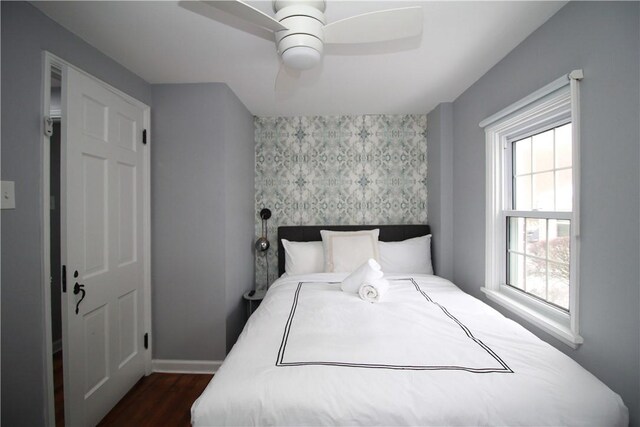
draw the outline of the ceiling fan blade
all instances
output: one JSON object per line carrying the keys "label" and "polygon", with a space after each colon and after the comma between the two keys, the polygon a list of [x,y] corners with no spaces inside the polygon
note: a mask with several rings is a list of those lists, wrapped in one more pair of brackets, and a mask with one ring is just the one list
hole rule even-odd
{"label": "ceiling fan blade", "polygon": [[239,0],[226,0],[224,1],[203,1],[203,3],[216,8],[259,26],[274,31],[278,31],[287,30],[288,28],[270,16],[257,9],[250,5]]}
{"label": "ceiling fan blade", "polygon": [[372,43],[396,40],[417,36],[423,33],[423,14],[421,6],[402,8],[385,10],[358,15],[330,23],[324,27],[324,42],[330,44],[345,44]]}
{"label": "ceiling fan blade", "polygon": [[281,94],[288,94],[294,92],[297,88],[298,79],[300,78],[301,73],[299,70],[291,69],[281,62],[280,66],[275,82],[275,92]]}

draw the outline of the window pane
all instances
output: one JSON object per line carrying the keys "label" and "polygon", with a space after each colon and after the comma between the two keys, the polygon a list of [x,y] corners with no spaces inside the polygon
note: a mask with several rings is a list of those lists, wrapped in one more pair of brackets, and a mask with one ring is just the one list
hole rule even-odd
{"label": "window pane", "polygon": [[531,173],[531,137],[518,141],[513,144],[514,156],[514,175],[519,175]]}
{"label": "window pane", "polygon": [[556,208],[557,211],[572,211],[572,169],[563,169],[565,170],[556,171],[555,176],[555,186]]}
{"label": "window pane", "polygon": [[515,179],[514,204],[514,208],[517,210],[531,210],[531,175],[524,175],[526,176],[518,177]]}
{"label": "window pane", "polygon": [[572,166],[571,129],[571,123],[567,124],[555,129],[555,168],[569,167]]}
{"label": "window pane", "polygon": [[554,129],[550,130],[532,137],[533,172],[536,172],[552,170],[554,166]]}
{"label": "window pane", "polygon": [[524,255],[509,253],[509,280],[508,284],[514,287],[524,290],[525,288],[524,276],[525,270],[525,259]]}
{"label": "window pane", "polygon": [[[570,237],[570,221],[568,220],[552,220],[555,228],[555,236],[553,237]],[[549,235],[551,236],[551,231],[549,231]]]}
{"label": "window pane", "polygon": [[555,197],[554,190],[554,172],[546,172],[533,175],[533,204],[532,208],[535,210],[544,210],[549,211],[554,210],[554,201]]}
{"label": "window pane", "polygon": [[528,257],[526,257],[526,285],[525,290],[526,292],[543,299],[546,299],[546,261]]}
{"label": "window pane", "polygon": [[542,219],[526,218],[526,251],[527,255],[531,255],[542,258],[546,258],[546,220]]}
{"label": "window pane", "polygon": [[526,234],[525,229],[525,219],[518,217],[509,217],[509,250],[524,253],[525,249]]}
{"label": "window pane", "polygon": [[549,274],[549,278],[548,301],[567,310],[569,309],[569,265],[560,263],[548,262]]}
{"label": "window pane", "polygon": [[548,233],[548,256],[549,260],[560,262],[568,265],[570,261],[570,252],[569,221],[563,220],[549,220]]}

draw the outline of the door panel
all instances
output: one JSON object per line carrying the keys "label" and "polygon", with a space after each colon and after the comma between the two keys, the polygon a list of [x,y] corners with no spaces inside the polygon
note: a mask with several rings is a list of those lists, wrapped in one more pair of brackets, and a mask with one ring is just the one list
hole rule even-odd
{"label": "door panel", "polygon": [[[62,222],[66,238],[63,244],[63,257],[66,261],[68,290],[66,295],[64,337],[65,410],[69,426],[95,426],[144,373],[143,329],[144,293],[143,215],[144,149],[141,139],[144,111],[98,81],[68,66],[63,72],[63,105],[62,180],[65,199]],[[75,285],[82,286],[86,294],[74,293]]]}
{"label": "door panel", "polygon": [[136,233],[137,224],[136,217],[136,167],[132,165],[122,163],[118,163],[118,179],[119,183],[118,190],[118,201],[119,205],[118,218],[119,237],[118,254],[119,267],[136,261],[136,242],[137,244]]}
{"label": "door panel", "polygon": [[135,320],[137,317],[137,291],[133,290],[127,294],[119,297],[119,325],[120,329],[119,334],[119,368],[125,365],[131,358],[135,357],[138,352],[137,340],[138,334],[137,326]]}
{"label": "door panel", "polygon": [[103,384],[108,380],[109,373],[108,360],[108,317],[107,306],[103,305],[83,316],[84,328],[85,333],[84,340],[84,352],[86,359],[85,399],[89,397]]}
{"label": "door panel", "polygon": [[108,268],[108,258],[107,254],[108,244],[107,238],[108,234],[107,212],[105,212],[108,202],[108,175],[106,159],[83,153],[82,158],[83,181],[82,194],[84,201],[81,216],[84,230],[82,230],[84,246],[82,252],[84,256],[84,271],[85,279],[105,272]]}
{"label": "door panel", "polygon": [[107,106],[83,93],[82,98],[82,120],[83,130],[86,136],[95,138],[105,142],[107,141],[107,130],[108,110]]}
{"label": "door panel", "polygon": [[118,143],[121,147],[126,148],[132,151],[136,152],[136,137],[139,131],[135,119],[128,117],[121,113],[116,116],[116,121],[118,132]]}

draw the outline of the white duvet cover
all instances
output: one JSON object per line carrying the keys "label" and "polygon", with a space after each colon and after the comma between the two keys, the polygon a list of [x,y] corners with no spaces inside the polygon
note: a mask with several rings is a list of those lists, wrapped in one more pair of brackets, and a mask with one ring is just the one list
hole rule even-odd
{"label": "white duvet cover", "polygon": [[619,396],[571,359],[480,301],[464,293],[447,280],[432,275],[390,276],[391,286],[380,303],[374,304],[362,301],[356,294],[341,292],[339,283],[346,275],[325,273],[284,277],[274,283],[257,311],[252,315],[237,342],[208,386],[192,407],[192,424],[197,426],[234,425],[381,425],[467,426],[496,425],[557,426],[561,425],[622,426],[628,424],[628,412]]}

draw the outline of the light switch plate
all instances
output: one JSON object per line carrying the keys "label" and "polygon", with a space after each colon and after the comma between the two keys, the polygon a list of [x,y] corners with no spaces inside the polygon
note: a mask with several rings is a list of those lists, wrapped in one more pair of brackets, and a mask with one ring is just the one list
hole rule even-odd
{"label": "light switch plate", "polygon": [[0,192],[0,209],[15,209],[15,186],[13,181],[1,181]]}

